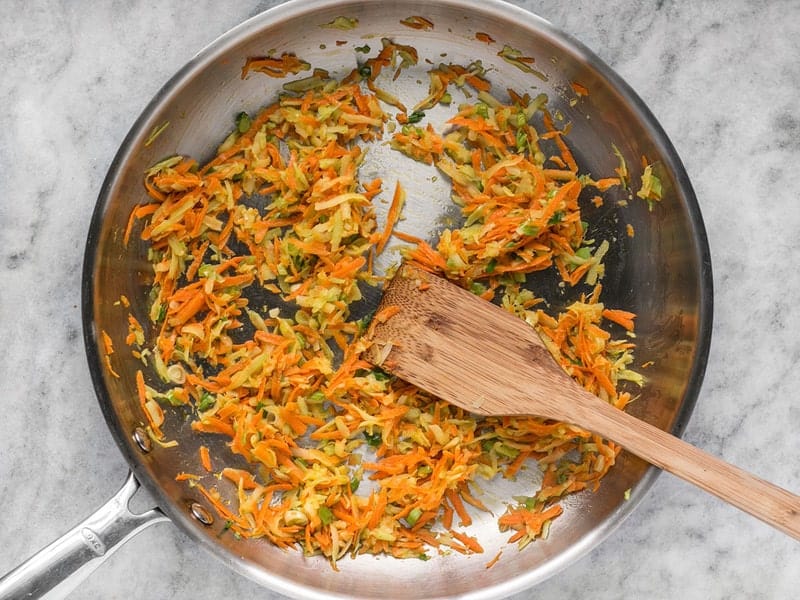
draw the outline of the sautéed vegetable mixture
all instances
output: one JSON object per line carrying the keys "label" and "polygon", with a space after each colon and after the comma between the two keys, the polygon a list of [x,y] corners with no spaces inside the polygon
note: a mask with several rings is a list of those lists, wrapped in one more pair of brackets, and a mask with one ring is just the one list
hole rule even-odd
{"label": "saut\u00e9ed vegetable mixture", "polygon": [[[440,64],[430,69],[428,94],[413,107],[380,86],[420,60],[415,49],[384,39],[379,49],[357,48],[363,64],[338,81],[319,69],[283,86],[286,92],[256,115],[238,114],[233,131],[207,164],[179,155],[159,162],[145,173],[147,200],[134,209],[126,235],[145,241],[153,275],[147,324],[130,315],[128,343],[145,365],[137,374],[139,398],[151,437],[168,446],[162,427],[172,405],[192,412],[192,429],[200,436],[224,436],[231,450],[251,466],[246,469],[215,465],[206,446],[200,448],[200,463],[206,472],[178,475],[206,497],[236,536],[266,538],[276,545],[326,556],[332,564],[348,554],[370,553],[426,559],[438,552],[481,553],[481,541],[468,531],[475,514],[487,510],[481,495],[498,478],[512,479],[525,468],[543,471],[541,487],[507,500],[505,514],[495,516],[499,528],[521,547],[547,533],[561,511],[560,498],[597,485],[614,463],[619,447],[575,426],[534,418],[479,418],[428,395],[361,360],[369,314],[364,314],[365,293],[378,289],[391,273],[376,272],[375,257],[390,252],[498,303],[536,328],[557,360],[580,384],[622,410],[632,397],[617,386],[625,379],[641,385],[641,377],[632,370],[634,314],[602,304],[603,259],[610,242],[590,239],[581,213],[582,191],[597,204],[610,187],[628,185],[624,161],[612,177],[596,180],[581,171],[543,95],[495,94],[481,65]],[[448,180],[463,221],[424,240],[402,231],[406,195],[402,182],[362,178],[359,168],[374,144],[390,144],[400,159],[424,162]],[[529,273],[554,271],[566,287],[585,286],[585,294],[561,313],[550,314],[544,301],[524,285]],[[279,77],[311,70],[309,64],[290,54],[248,59],[243,72]],[[446,127],[436,130],[425,117],[434,106],[452,111]],[[234,486],[236,501],[226,502],[218,487]],[[388,217],[377,219],[377,202],[389,202]]]}

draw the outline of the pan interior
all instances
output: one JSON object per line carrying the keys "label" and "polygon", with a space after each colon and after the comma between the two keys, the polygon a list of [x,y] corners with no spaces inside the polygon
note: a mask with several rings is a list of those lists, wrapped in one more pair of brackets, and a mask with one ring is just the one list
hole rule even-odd
{"label": "pan interior", "polygon": [[[624,452],[597,492],[583,492],[564,501],[565,514],[554,523],[549,537],[519,552],[507,545],[494,520],[516,489],[536,487],[536,473],[491,489],[495,515],[487,515],[472,527],[487,552],[481,556],[436,556],[427,562],[366,556],[341,561],[335,573],[323,558],[281,551],[266,542],[238,540],[224,533],[222,518],[207,528],[189,516],[189,505],[203,498],[175,478],[180,471],[200,472],[197,449],[201,443],[224,461],[237,462],[222,439],[191,433],[188,415],[169,414],[164,433],[180,445],[141,454],[131,437],[142,419],[135,398],[134,375],[140,364],[124,353],[128,309],[144,324],[150,271],[145,246],[121,243],[132,207],[144,200],[143,172],[158,160],[176,153],[208,160],[240,111],[253,113],[275,99],[285,80],[254,76],[240,78],[245,58],[289,51],[336,76],[344,75],[358,63],[354,46],[379,45],[383,36],[416,47],[422,60],[393,83],[398,97],[419,99],[426,94],[428,64],[423,59],[465,64],[481,60],[495,89],[548,94],[549,106],[573,126],[569,138],[581,170],[598,177],[612,174],[618,162],[611,145],[617,146],[631,169],[631,181],[640,179],[642,154],[657,167],[665,199],[651,212],[645,202],[631,202],[623,207],[611,201],[587,214],[594,235],[613,240],[603,283],[606,303],[637,313],[637,364],[652,361],[645,387],[630,411],[658,426],[678,433],[688,418],[702,378],[710,333],[711,307],[710,265],[702,222],[691,187],[669,141],[639,99],[590,52],[531,15],[499,2],[290,2],[244,23],[203,51],[167,84],[136,122],[113,164],[98,201],[88,241],[84,283],[87,350],[100,402],[117,441],[139,477],[174,521],[233,567],[265,585],[291,595],[322,597],[500,597],[531,585],[553,574],[601,541],[639,501],[657,472]],[[458,215],[449,200],[449,184],[431,167],[406,159],[383,145],[372,146],[361,177],[401,181],[408,192],[403,231],[428,239]],[[532,282],[557,310],[585,290],[565,290],[544,274]],[[522,72],[496,55],[505,43],[534,59],[539,75]],[[104,368],[99,332],[106,331],[121,349],[117,379]],[[423,16],[435,25],[428,31],[410,29],[399,21],[413,15]],[[354,30],[321,27],[341,15],[359,20]],[[580,82],[590,93],[576,100],[571,83]],[[430,112],[429,119],[440,129],[445,112]],[[502,548],[503,558],[489,570],[483,566]],[[147,140],[152,131],[164,123],[170,123],[154,140]],[[479,31],[498,41],[491,45],[475,38]],[[120,308],[120,296],[130,299],[131,309]],[[632,238],[625,234],[627,223],[637,232]],[[382,267],[397,258],[388,252]]]}

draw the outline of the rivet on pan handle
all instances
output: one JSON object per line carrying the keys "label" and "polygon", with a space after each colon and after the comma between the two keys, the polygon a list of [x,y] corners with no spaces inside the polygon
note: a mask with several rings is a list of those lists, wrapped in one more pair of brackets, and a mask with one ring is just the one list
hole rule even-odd
{"label": "rivet on pan handle", "polygon": [[98,567],[120,546],[135,535],[152,524],[169,520],[157,507],[141,514],[134,514],[129,509],[129,501],[140,486],[131,472],[124,485],[110,500],[82,522],[0,579],[0,600],[16,600],[24,598],[62,598],[77,587],[86,577]]}

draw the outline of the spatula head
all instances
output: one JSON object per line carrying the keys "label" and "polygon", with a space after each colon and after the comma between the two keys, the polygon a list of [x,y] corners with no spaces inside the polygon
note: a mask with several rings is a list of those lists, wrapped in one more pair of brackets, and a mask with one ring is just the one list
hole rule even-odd
{"label": "spatula head", "polygon": [[434,395],[473,413],[487,415],[535,415],[548,418],[569,420],[569,408],[564,405],[577,394],[587,394],[557,364],[533,328],[527,323],[504,310],[441,278],[409,264],[403,264],[387,287],[366,337],[372,344],[363,356],[366,360]]}

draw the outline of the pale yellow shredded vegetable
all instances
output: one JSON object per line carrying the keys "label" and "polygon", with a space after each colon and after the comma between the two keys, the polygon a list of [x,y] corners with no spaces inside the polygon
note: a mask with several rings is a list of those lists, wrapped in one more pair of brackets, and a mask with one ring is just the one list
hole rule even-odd
{"label": "pale yellow shredded vegetable", "polygon": [[[476,418],[370,366],[360,358],[367,319],[353,316],[366,286],[380,286],[383,280],[371,267],[391,236],[405,243],[402,256],[504,306],[539,330],[556,359],[584,386],[621,409],[631,396],[617,387],[622,380],[641,381],[631,369],[632,341],[613,338],[609,326],[632,330],[634,314],[605,308],[600,300],[604,256],[609,242],[588,239],[578,196],[585,187],[609,188],[615,181],[595,182],[580,176],[562,130],[556,128],[546,109],[546,98],[514,95],[505,101],[493,98],[482,66],[440,65],[430,70],[428,96],[409,113],[400,100],[380,90],[380,79],[418,61],[415,49],[384,40],[380,50],[341,82],[318,76],[313,85],[293,90],[254,116],[242,115],[216,157],[205,165],[177,155],[150,168],[144,181],[149,200],[135,209],[125,239],[135,233],[148,244],[154,278],[148,315],[130,316],[128,342],[149,367],[136,376],[143,417],[158,438],[169,423],[169,405],[191,407],[197,436],[222,436],[251,469],[222,468],[223,460],[201,453],[205,471],[216,467],[223,483],[204,473],[179,475],[206,496],[236,535],[267,538],[276,545],[326,555],[333,565],[346,554],[370,553],[427,559],[432,551],[482,552],[481,544],[467,529],[477,512],[486,511],[475,483],[514,475],[536,463],[543,471],[542,487],[513,500],[497,525],[521,546],[547,533],[565,495],[596,486],[615,461],[619,447],[575,426],[532,418]],[[460,227],[443,229],[432,244],[401,232],[402,182],[396,188],[388,223],[378,223],[374,203],[385,190],[382,180],[363,181],[358,170],[371,143],[379,143],[388,132],[387,102],[401,111],[390,143],[399,153],[434,166],[449,179],[465,220]],[[533,293],[522,286],[528,273],[554,268],[567,286],[588,285],[585,295],[561,314],[548,314]],[[450,104],[453,92],[468,87],[482,99],[455,106],[446,131],[424,124],[424,111],[439,103]],[[309,65],[291,54],[248,61],[245,70],[277,76],[309,69]],[[236,502],[225,502],[220,487],[235,489]],[[515,55],[526,67],[533,59]]]}

